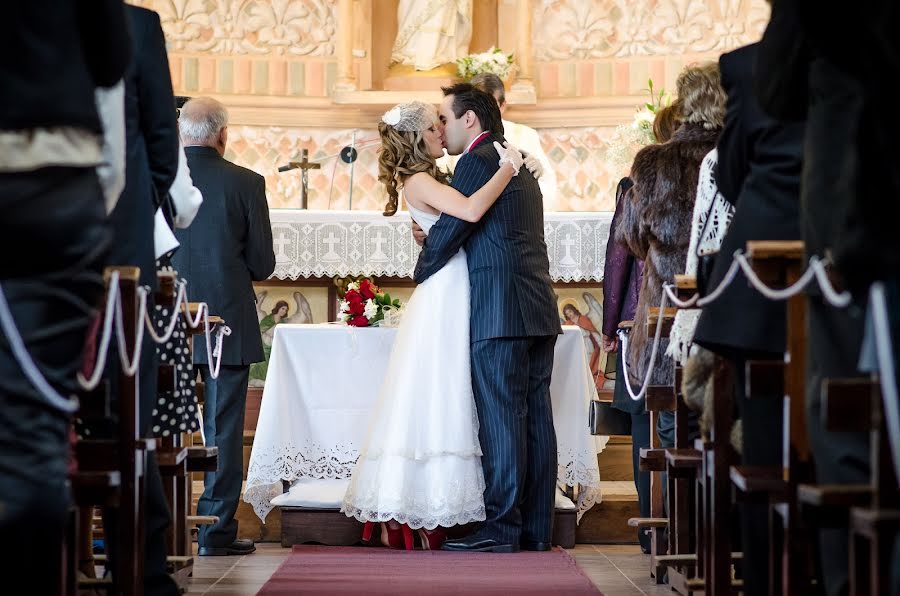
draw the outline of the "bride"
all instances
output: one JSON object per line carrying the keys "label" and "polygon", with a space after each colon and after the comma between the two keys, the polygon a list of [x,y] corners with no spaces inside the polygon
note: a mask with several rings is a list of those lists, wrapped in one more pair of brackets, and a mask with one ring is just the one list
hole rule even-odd
{"label": "bride", "polygon": [[[370,540],[375,523],[381,522],[381,542],[390,548],[413,548],[413,530],[417,530],[425,549],[439,549],[446,527],[485,520],[484,487],[477,419],[470,373],[469,318],[469,280],[465,253],[461,249],[440,271],[418,286],[405,307],[367,437],[354,470],[340,511],[365,523],[363,539]],[[380,176],[394,205],[401,190],[413,218],[426,233],[443,212],[474,223],[482,218],[523,164],[522,155],[514,148],[497,146],[501,167],[486,184],[469,198],[449,186],[449,176],[437,167],[435,160],[443,155],[443,129],[433,106],[416,101],[396,106],[385,114],[378,126],[381,139]]]}

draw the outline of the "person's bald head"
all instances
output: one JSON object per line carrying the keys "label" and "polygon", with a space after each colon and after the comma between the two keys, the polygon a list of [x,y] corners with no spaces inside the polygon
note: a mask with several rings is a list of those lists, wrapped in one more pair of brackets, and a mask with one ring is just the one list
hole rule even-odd
{"label": "person's bald head", "polygon": [[208,146],[216,149],[220,154],[224,155],[227,137],[228,111],[222,103],[210,97],[197,97],[186,102],[181,109],[179,119],[179,128],[183,146]]}

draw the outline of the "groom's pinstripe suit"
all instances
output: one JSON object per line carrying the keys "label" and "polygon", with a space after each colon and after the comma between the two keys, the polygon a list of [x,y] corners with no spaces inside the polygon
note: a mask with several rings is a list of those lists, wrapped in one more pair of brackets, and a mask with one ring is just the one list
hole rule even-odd
{"label": "groom's pinstripe suit", "polygon": [[[551,411],[549,389],[556,336],[561,332],[554,293],[550,285],[548,253],[544,239],[542,194],[536,180],[524,169],[508,185],[492,208],[475,224],[443,214],[430,231],[416,268],[415,279],[420,284],[437,271],[463,246],[466,250],[471,288],[470,338],[473,385],[480,424],[479,436],[483,453],[482,463],[486,481],[485,500],[487,519],[480,535],[517,546],[522,541],[550,543],[557,463],[556,440]],[[458,161],[451,185],[468,197],[486,183],[498,169],[499,158],[492,141],[503,139],[488,135]]]}

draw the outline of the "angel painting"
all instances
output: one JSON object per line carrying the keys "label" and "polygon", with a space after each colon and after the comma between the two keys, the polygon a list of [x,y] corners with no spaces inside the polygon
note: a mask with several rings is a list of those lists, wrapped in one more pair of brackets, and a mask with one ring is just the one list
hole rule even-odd
{"label": "angel painting", "polygon": [[259,323],[259,327],[263,342],[264,361],[252,364],[249,373],[250,377],[249,386],[254,387],[263,387],[267,373],[275,327],[285,323],[312,323],[313,319],[309,303],[304,295],[300,292],[295,291],[292,296],[296,306],[292,315],[290,313],[290,306],[286,300],[278,300],[267,313],[262,307],[268,293],[267,289],[258,293],[256,297],[257,314]]}
{"label": "angel painting", "polygon": [[589,366],[597,388],[602,388],[605,378],[600,366],[600,358],[602,353],[601,346],[602,337],[597,328],[602,326],[602,305],[591,293],[585,292],[581,295],[588,306],[587,313],[582,314],[574,300],[566,301],[562,309],[565,324],[575,325],[581,328],[589,361]]}

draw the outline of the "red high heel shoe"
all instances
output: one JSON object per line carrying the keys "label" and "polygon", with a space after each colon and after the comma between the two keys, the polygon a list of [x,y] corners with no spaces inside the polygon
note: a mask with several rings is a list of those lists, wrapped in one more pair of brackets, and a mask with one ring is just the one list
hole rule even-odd
{"label": "red high heel shoe", "polygon": [[375,522],[370,521],[366,521],[363,529],[362,540],[367,543],[371,542],[371,540],[375,525]]}
{"label": "red high heel shoe", "polygon": [[398,549],[413,550],[413,533],[411,528],[406,524],[401,525],[392,519],[384,526],[387,533],[387,547],[394,549]]}
{"label": "red high heel shoe", "polygon": [[439,550],[446,537],[445,529],[437,526],[434,530],[429,530],[422,528],[418,529],[418,533],[421,541],[423,550]]}

